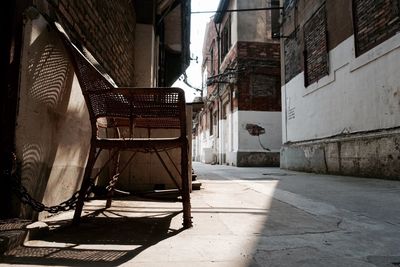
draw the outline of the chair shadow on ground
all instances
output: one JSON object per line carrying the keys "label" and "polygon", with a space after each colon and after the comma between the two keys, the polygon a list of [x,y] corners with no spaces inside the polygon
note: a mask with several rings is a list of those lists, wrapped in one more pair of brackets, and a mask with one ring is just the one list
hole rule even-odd
{"label": "chair shadow on ground", "polygon": [[58,225],[66,224],[69,225],[52,230],[41,240],[46,241],[46,245],[38,246],[23,246],[13,250],[1,259],[0,262],[14,264],[47,265],[86,266],[116,266],[130,260],[143,251],[161,241],[169,238],[178,234],[184,230],[184,228],[176,229],[170,229],[171,220],[182,211],[158,214],[154,216],[136,217],[128,217],[124,216],[116,217],[98,217],[105,209],[96,212],[87,217],[82,217],[82,221],[79,225],[75,225],[68,224],[70,221],[57,221]]}

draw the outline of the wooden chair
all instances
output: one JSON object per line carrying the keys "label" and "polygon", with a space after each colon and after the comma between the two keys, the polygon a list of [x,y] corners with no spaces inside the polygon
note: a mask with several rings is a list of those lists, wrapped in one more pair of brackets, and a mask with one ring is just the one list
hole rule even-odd
{"label": "wooden chair", "polygon": [[[178,88],[123,88],[113,86],[79,50],[64,33],[59,33],[73,65],[89,112],[92,131],[90,150],[76,208],[73,219],[74,223],[79,222],[84,204],[85,196],[90,187],[92,170],[98,156],[102,150],[130,151],[135,152],[139,151],[155,153],[170,177],[175,183],[182,198],[183,208],[183,226],[187,228],[192,226],[190,200],[190,187],[188,168],[188,147],[186,117],[186,109],[184,91]],[[101,125],[105,127],[125,126],[129,127],[129,137],[99,137],[97,128]],[[173,164],[166,164],[160,153],[167,153],[170,163],[173,163],[168,151],[175,148],[180,148],[180,169]],[[155,138],[151,136],[151,129],[174,129],[179,132],[178,136],[167,138]],[[143,139],[133,136],[133,129],[144,128],[148,130],[149,135]],[[171,170],[172,165],[180,175],[181,183],[176,180]],[[112,189],[106,206],[108,208],[111,204]],[[106,120],[106,125],[99,123],[99,119]]]}

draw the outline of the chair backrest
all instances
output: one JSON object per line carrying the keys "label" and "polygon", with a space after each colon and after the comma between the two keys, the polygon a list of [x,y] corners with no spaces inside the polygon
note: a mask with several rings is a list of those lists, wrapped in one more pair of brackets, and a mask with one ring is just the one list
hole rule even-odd
{"label": "chair backrest", "polygon": [[66,36],[64,33],[60,32],[61,38],[73,64],[78,79],[88,108],[92,123],[92,128],[96,123],[96,119],[100,117],[111,117],[128,118],[132,120],[135,127],[150,128],[173,128],[181,130],[181,135],[186,135],[186,109],[184,91],[179,88],[130,88],[123,92],[112,85]]}
{"label": "chair backrest", "polygon": [[128,98],[132,108],[132,112],[135,116],[135,127],[148,128],[186,128],[186,108],[184,92],[181,88],[130,88]]}

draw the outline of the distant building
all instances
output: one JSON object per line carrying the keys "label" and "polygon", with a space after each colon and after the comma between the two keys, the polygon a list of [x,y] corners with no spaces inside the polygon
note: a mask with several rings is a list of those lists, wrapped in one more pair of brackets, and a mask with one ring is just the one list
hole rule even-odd
{"label": "distant building", "polygon": [[324,1],[286,0],[280,2],[284,7],[283,23],[281,32],[282,38],[281,46],[283,67],[282,90],[283,116],[283,146],[281,156],[281,167],[294,170],[361,176],[382,177],[400,179],[400,8],[400,0],[328,0]]}
{"label": "distant building", "polygon": [[279,165],[279,153],[281,145],[281,109],[280,78],[280,53],[279,42],[271,38],[271,10],[232,12],[226,12],[233,9],[248,9],[266,7],[266,1],[256,0],[252,1],[242,0],[221,0],[216,14],[207,25],[203,51],[203,65],[204,89],[206,93],[203,110],[196,117],[193,132],[193,159],[208,163],[227,164],[237,166],[274,166]]}

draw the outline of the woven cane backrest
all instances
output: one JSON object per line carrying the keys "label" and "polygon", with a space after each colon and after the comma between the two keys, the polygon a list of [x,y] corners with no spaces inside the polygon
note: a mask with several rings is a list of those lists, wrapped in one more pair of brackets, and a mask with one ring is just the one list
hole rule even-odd
{"label": "woven cane backrest", "polygon": [[182,128],[182,119],[184,119],[185,108],[184,103],[185,103],[183,91],[177,88],[136,88],[138,89],[132,88],[132,91],[129,96],[130,104],[131,102],[132,113],[136,115],[135,122],[135,127],[154,128]]}
{"label": "woven cane backrest", "polygon": [[[133,120],[131,124],[136,127],[149,128],[180,128],[182,135],[186,133],[186,122],[185,99],[183,90],[178,88],[131,88],[127,91],[122,92],[112,85],[78,49],[72,42],[63,36],[63,41],[72,59],[75,71],[88,107],[91,119],[94,120],[100,117],[111,117],[126,118]],[[92,124],[96,123],[92,120]]]}

